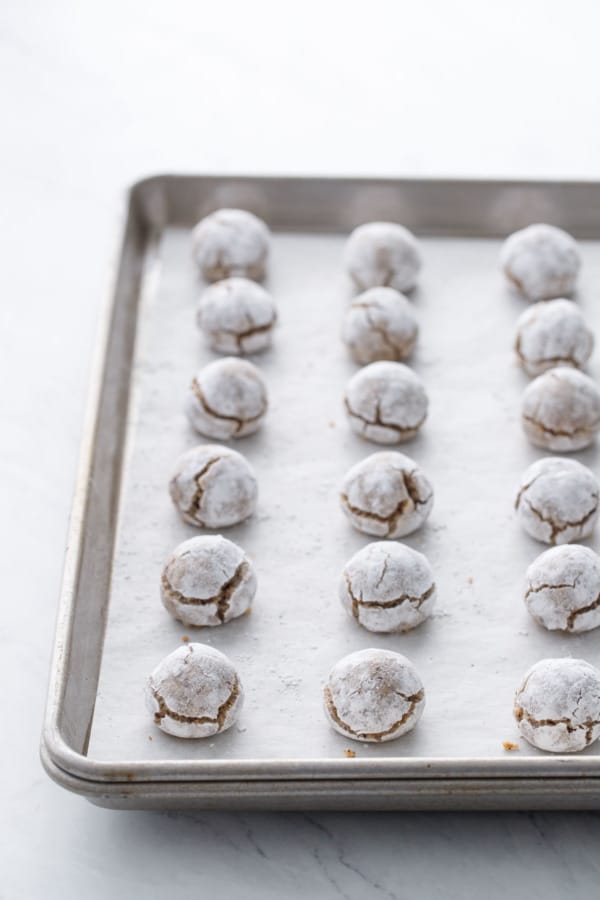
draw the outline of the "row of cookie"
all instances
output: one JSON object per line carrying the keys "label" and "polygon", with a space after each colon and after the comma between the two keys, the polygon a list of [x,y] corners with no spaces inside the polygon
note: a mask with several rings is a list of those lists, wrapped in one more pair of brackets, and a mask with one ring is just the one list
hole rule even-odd
{"label": "row of cookie", "polygon": [[536,377],[524,392],[521,410],[522,425],[529,440],[535,445],[552,451],[569,452],[589,446],[600,428],[600,390],[594,381],[579,370],[587,363],[594,347],[594,336],[577,304],[565,298],[573,292],[581,266],[581,258],[576,241],[567,232],[552,226],[539,224],[530,226],[510,236],[505,242],[502,253],[504,271],[515,288],[527,299],[539,301],[524,311],[517,322],[514,346],[518,361],[528,375]]}
{"label": "row of cookie", "polygon": [[[562,296],[572,292],[581,263],[576,241],[562,230],[538,224],[513,235],[505,242],[504,259],[506,273],[522,295],[538,301],[518,318],[514,348],[519,362],[527,374],[535,377],[522,396],[521,421],[527,437],[536,446],[559,452],[575,451],[589,445],[600,427],[600,390],[590,378],[578,370],[588,361],[595,339],[577,305]],[[600,559],[591,549],[567,543],[589,536],[597,519],[600,487],[592,472],[575,460],[548,456],[537,461],[525,472],[515,504],[524,529],[537,540],[557,545],[538,556],[526,570],[524,601],[530,613],[540,625],[552,631],[581,632],[600,626]],[[521,734],[537,748],[558,752],[571,752],[584,749],[596,739],[600,721],[598,702],[600,695],[596,669],[584,661],[566,658],[541,661],[531,668],[516,696],[514,710]]]}
{"label": "row of cookie", "polygon": [[[328,722],[337,732],[356,741],[381,743],[394,740],[413,729],[422,716],[425,705],[425,689],[416,669],[406,657],[389,650],[367,649],[346,655],[334,665],[323,688],[323,708]],[[243,704],[244,690],[237,668],[225,654],[207,645],[191,642],[165,657],[150,675],[146,687],[146,703],[156,725],[168,734],[181,738],[206,738],[225,731],[237,721]],[[600,736],[600,671],[586,661],[577,659],[544,659],[528,669],[515,695],[513,713],[522,736],[536,748],[557,753],[576,752],[586,748]]]}

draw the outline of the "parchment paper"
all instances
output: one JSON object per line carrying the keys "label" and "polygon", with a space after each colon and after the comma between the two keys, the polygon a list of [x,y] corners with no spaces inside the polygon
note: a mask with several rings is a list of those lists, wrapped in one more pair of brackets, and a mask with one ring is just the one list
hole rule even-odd
{"label": "parchment paper", "polygon": [[[244,525],[223,532],[246,549],[254,561],[260,582],[252,614],[217,629],[190,630],[171,619],[159,600],[160,568],[174,545],[198,532],[180,521],[168,497],[167,486],[177,455],[205,439],[193,433],[183,414],[184,397],[193,372],[214,357],[195,326],[195,309],[201,286],[190,258],[188,232],[171,228],[164,233],[142,297],[125,472],[107,632],[89,753],[98,759],[218,759],[339,758],[349,746],[360,756],[499,757],[505,740],[519,741],[511,710],[514,692],[524,671],[540,657],[574,655],[600,665],[600,630],[577,637],[547,633],[529,617],[522,600],[524,570],[544,547],[522,533],[512,508],[520,472],[542,453],[528,444],[519,425],[520,395],[528,380],[515,363],[512,348],[515,320],[526,304],[504,285],[497,263],[499,241],[423,239],[425,266],[412,300],[422,329],[412,365],[425,381],[430,398],[430,416],[417,439],[397,447],[420,463],[435,487],[435,508],[426,526],[405,541],[427,555],[436,573],[439,596],[435,616],[409,635],[369,634],[344,612],[337,597],[337,579],[346,560],[370,540],[352,529],[338,507],[338,486],[348,466],[381,447],[352,435],[343,413],[342,396],[346,381],[356,369],[340,340],[341,318],[353,292],[340,261],[344,235],[276,234],[267,286],[278,302],[280,320],[272,350],[253,358],[269,382],[270,412],[260,433],[231,444],[248,457],[258,474],[260,494],[257,514]],[[414,661],[426,688],[426,710],[416,730],[397,741],[378,745],[358,744],[331,731],[321,711],[321,687],[331,666],[345,653],[371,646],[395,649]],[[144,707],[143,690],[148,674],[163,656],[179,646],[183,635],[224,650],[238,667],[247,697],[238,725],[223,735],[205,741],[183,741],[161,734]],[[585,264],[577,298],[592,324],[600,327],[600,245],[582,244]],[[600,472],[598,450],[593,448],[574,457]],[[521,741],[521,755],[537,752]],[[600,374],[596,353],[590,373]],[[589,544],[599,548],[599,534]]]}

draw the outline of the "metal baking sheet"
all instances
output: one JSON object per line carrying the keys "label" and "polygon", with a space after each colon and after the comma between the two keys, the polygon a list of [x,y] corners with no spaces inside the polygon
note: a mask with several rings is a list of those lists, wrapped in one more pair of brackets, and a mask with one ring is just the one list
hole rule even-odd
{"label": "metal baking sheet", "polygon": [[[600,798],[600,748],[596,745],[573,757],[550,757],[520,742],[520,751],[507,753],[501,743],[519,740],[511,712],[514,690],[525,668],[543,656],[579,655],[600,666],[598,634],[552,635],[532,622],[521,600],[525,567],[544,548],[521,532],[511,507],[521,471],[542,454],[527,443],[519,425],[520,395],[528,380],[516,365],[512,350],[515,320],[526,304],[504,285],[497,263],[501,236],[533,220],[559,223],[581,237],[584,265],[576,300],[600,335],[600,185],[510,183],[163,177],[141,182],[130,195],[117,280],[97,364],[75,499],[43,745],[44,762],[53,778],[105,805],[306,808],[490,808],[594,806]],[[266,377],[271,407],[261,432],[231,444],[247,456],[258,474],[260,497],[256,516],[225,534],[249,551],[260,583],[252,614],[217,629],[188,629],[171,619],[159,602],[158,583],[163,562],[176,543],[198,532],[179,520],[165,489],[178,454],[201,441],[183,416],[183,400],[193,371],[214,358],[193,323],[201,285],[190,257],[189,228],[202,214],[223,205],[243,206],[265,217],[274,234],[267,286],[277,301],[280,319],[272,349],[253,358]],[[356,369],[340,340],[341,320],[353,291],[341,265],[341,248],[351,226],[379,217],[401,221],[421,234],[425,268],[411,298],[421,327],[418,349],[411,363],[427,385],[431,412],[420,436],[398,448],[419,462],[435,487],[435,508],[425,527],[404,541],[427,555],[437,576],[438,603],[434,618],[407,635],[374,635],[347,617],[336,596],[339,573],[347,559],[370,539],[354,531],[338,509],[338,486],[347,468],[380,447],[351,434],[341,404],[345,383]],[[321,712],[321,687],[331,665],[347,652],[371,646],[395,649],[413,660],[425,684],[427,705],[418,728],[398,741],[379,745],[354,743],[330,730]],[[205,741],[179,741],[156,730],[142,703],[145,678],[162,657],[180,645],[184,635],[222,649],[237,663],[247,697],[239,723],[227,733]],[[595,446],[575,457],[598,471],[600,454]],[[600,376],[597,352],[588,371]]]}

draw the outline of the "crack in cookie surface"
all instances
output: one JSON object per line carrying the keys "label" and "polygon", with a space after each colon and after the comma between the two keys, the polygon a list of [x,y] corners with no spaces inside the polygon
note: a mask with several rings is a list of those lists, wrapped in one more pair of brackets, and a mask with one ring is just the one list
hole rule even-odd
{"label": "crack in cookie surface", "polygon": [[344,576],[348,592],[351,599],[353,616],[358,622],[360,608],[373,609],[392,609],[404,604],[409,603],[413,609],[420,609],[423,603],[432,596],[435,590],[435,582],[420,595],[417,596],[406,594],[401,595],[388,601],[366,601],[362,599],[362,593],[359,598],[354,594],[349,573],[345,572]]}
{"label": "crack in cookie surface", "polygon": [[230,695],[218,708],[216,716],[212,717],[208,716],[189,716],[178,713],[170,708],[155,686],[151,684],[151,692],[158,705],[158,709],[154,714],[154,722],[159,725],[163,718],[167,717],[184,724],[217,724],[217,731],[220,731],[225,723],[228,713],[238,698],[240,693],[240,686],[237,675],[234,680]]}
{"label": "crack in cookie surface", "polygon": [[245,418],[220,413],[211,406],[206,399],[203,391],[196,378],[194,378],[191,384],[192,391],[206,414],[220,420],[234,423],[235,427],[233,434],[239,434],[244,427],[260,419],[266,413],[267,405],[263,401],[260,412],[255,415]]}
{"label": "crack in cookie surface", "polygon": [[344,396],[344,403],[348,416],[362,422],[364,427],[361,430],[363,434],[367,427],[377,427],[386,428],[394,431],[403,437],[407,438],[413,436],[423,424],[427,416],[427,412],[415,425],[406,426],[402,426],[396,423],[385,421],[381,418],[380,402],[376,401],[375,412],[375,418],[371,420],[353,410],[347,397],[348,396]]}
{"label": "crack in cookie surface", "polygon": [[600,595],[599,593],[594,601],[586,606],[580,607],[570,612],[567,621],[567,629],[572,630],[577,617],[600,607]]}
{"label": "crack in cookie surface", "polygon": [[399,501],[396,507],[386,516],[355,506],[349,502],[348,494],[341,492],[340,497],[343,504],[348,511],[359,518],[371,519],[377,522],[387,525],[386,537],[392,535],[411,502],[415,511],[418,506],[427,504],[432,499],[432,494],[421,497],[417,486],[414,480],[414,472],[407,473],[403,470],[399,470],[408,496]]}
{"label": "crack in cookie surface", "polygon": [[219,328],[216,335],[227,335],[233,337],[240,352],[244,352],[243,342],[249,338],[262,333],[266,333],[272,330],[276,322],[277,317],[275,314],[272,319],[267,323],[260,326],[254,325],[250,326],[244,330],[240,331],[233,329]]}
{"label": "crack in cookie surface", "polygon": [[574,439],[580,436],[589,436],[597,430],[600,420],[596,419],[588,424],[574,427],[570,430],[552,428],[544,424],[532,416],[522,413],[523,420],[544,433],[554,437],[565,437]]}
{"label": "crack in cookie surface", "polygon": [[340,716],[334,702],[331,690],[329,686],[325,686],[324,691],[325,700],[327,708],[333,720],[342,730],[358,739],[368,740],[378,742],[397,731],[409,720],[413,713],[417,704],[424,699],[424,690],[422,689],[412,695],[406,695],[399,692],[395,692],[403,699],[410,704],[408,710],[396,721],[388,728],[379,732],[366,732],[356,731],[349,726]]}
{"label": "crack in cookie surface", "polygon": [[193,496],[190,504],[188,508],[184,510],[184,514],[202,527],[204,527],[204,523],[199,516],[200,508],[205,488],[201,483],[201,480],[211,467],[224,457],[218,456],[209,459],[194,477],[194,481],[196,485],[196,490]]}
{"label": "crack in cookie surface", "polygon": [[578,724],[574,724],[572,720],[568,717],[563,717],[555,719],[537,719],[529,714],[522,706],[516,705],[514,713],[517,721],[520,722],[524,720],[534,729],[545,727],[552,727],[560,725],[564,725],[568,733],[572,734],[583,729],[585,732],[585,742],[587,746],[591,743],[593,736],[593,729],[600,724],[600,720],[591,719],[589,718]]}
{"label": "crack in cookie surface", "polygon": [[204,598],[189,597],[176,590],[168,580],[166,573],[162,575],[161,581],[163,589],[171,601],[183,605],[217,605],[216,614],[220,622],[224,623],[234,593],[243,582],[249,568],[247,560],[243,560],[237,567],[232,577],[224,583],[219,592],[212,597]]}
{"label": "crack in cookie surface", "polygon": [[558,522],[550,517],[545,515],[535,507],[526,496],[523,501],[526,502],[529,508],[540,521],[550,526],[550,541],[554,544],[558,535],[562,533],[568,528],[582,528],[596,513],[598,509],[598,495],[592,495],[595,501],[593,508],[580,519],[572,521],[568,520]]}

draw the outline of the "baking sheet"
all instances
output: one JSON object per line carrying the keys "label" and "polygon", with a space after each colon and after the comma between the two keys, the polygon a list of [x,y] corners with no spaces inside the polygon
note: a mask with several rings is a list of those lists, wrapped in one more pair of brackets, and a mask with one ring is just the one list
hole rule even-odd
{"label": "baking sheet", "polygon": [[[545,548],[522,533],[512,509],[519,474],[542,453],[527,444],[519,424],[520,395],[528,380],[515,363],[512,347],[515,320],[526,304],[504,285],[497,264],[499,240],[423,238],[424,270],[412,298],[421,328],[418,349],[411,363],[425,382],[431,402],[428,419],[419,437],[397,448],[419,462],[435,487],[435,507],[425,527],[404,541],[427,555],[437,576],[438,606],[432,619],[409,634],[380,636],[365,631],[344,612],[337,597],[337,579],[346,560],[370,540],[352,529],[337,505],[339,484],[348,467],[380,447],[351,433],[341,405],[345,383],[356,369],[340,340],[341,319],[353,292],[339,261],[345,235],[275,233],[267,286],[277,301],[280,320],[271,350],[252,358],[266,375],[271,407],[260,433],[230,444],[246,455],[257,471],[260,493],[258,511],[246,524],[222,532],[245,548],[256,564],[259,586],[252,614],[215,629],[190,629],[171,619],[160,603],[158,585],[163,562],[177,543],[199,532],[179,521],[166,488],[178,454],[204,439],[194,433],[182,413],[186,390],[194,370],[213,359],[193,321],[201,286],[190,258],[188,230],[166,227],[145,276],[140,308],[125,462],[107,629],[88,754],[98,760],[228,759],[249,760],[338,759],[349,746],[361,757],[506,758],[501,742],[519,740],[511,712],[513,693],[525,669],[541,657],[574,655],[600,665],[599,634],[563,635],[546,633],[528,616],[521,597],[527,564]],[[381,745],[358,744],[331,731],[321,712],[321,687],[331,666],[345,653],[372,646],[397,650],[414,661],[426,688],[426,710],[417,728],[406,737]],[[205,741],[183,741],[161,734],[144,708],[143,689],[148,674],[163,656],[180,646],[183,635],[225,651],[238,667],[247,698],[238,724],[224,734]],[[593,328],[599,326],[600,243],[582,242],[584,265],[578,299]],[[598,450],[594,447],[575,456],[598,472]],[[519,756],[541,754],[521,741]],[[599,375],[595,356],[589,373]],[[600,753],[596,744],[583,755]]]}

